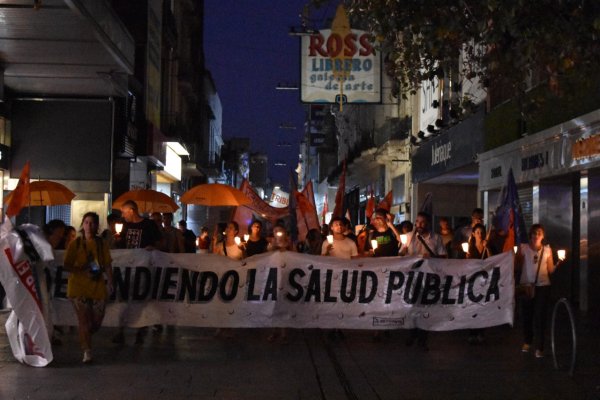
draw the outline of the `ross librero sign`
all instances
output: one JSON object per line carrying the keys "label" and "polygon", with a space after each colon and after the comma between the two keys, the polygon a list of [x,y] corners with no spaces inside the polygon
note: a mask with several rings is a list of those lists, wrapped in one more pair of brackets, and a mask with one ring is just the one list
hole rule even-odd
{"label": "ross librero sign", "polygon": [[[308,103],[339,103],[339,96],[343,97],[343,103],[381,103],[381,59],[379,53],[374,49],[372,35],[362,30],[350,29],[345,33],[340,33],[330,29],[322,30],[317,34],[302,37],[301,44],[301,101]],[[345,71],[344,79],[340,80],[333,71]]]}

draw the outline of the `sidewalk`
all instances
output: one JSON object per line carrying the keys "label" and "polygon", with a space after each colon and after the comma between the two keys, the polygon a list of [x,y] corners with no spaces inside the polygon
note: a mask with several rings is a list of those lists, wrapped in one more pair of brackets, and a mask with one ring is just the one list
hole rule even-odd
{"label": "sidewalk", "polygon": [[33,368],[19,364],[13,358],[4,333],[4,324],[7,314],[0,314],[0,399],[205,399],[535,399],[600,399],[600,355],[597,337],[598,327],[583,321],[579,323],[579,346],[577,368],[572,378],[567,372],[554,370],[549,343],[546,357],[541,360],[520,352],[521,338],[520,329],[506,326],[487,329],[485,343],[481,345],[467,345],[467,332],[430,332],[430,350],[426,353],[419,347],[405,347],[406,331],[393,331],[379,343],[373,343],[371,331],[345,331],[345,340],[329,341],[324,330],[290,330],[290,344],[267,343],[268,329],[234,329],[235,337],[228,339],[214,338],[212,329],[188,328],[170,328],[159,334],[149,334],[144,345],[133,345],[134,331],[128,329],[126,345],[113,345],[110,340],[116,329],[104,328],[95,337],[94,364],[82,365],[76,331],[62,335],[63,345],[54,349],[54,362],[47,368]]}

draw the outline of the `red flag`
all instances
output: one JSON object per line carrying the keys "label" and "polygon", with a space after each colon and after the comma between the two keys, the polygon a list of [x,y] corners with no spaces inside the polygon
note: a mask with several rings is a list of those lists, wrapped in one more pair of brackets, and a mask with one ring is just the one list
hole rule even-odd
{"label": "red flag", "polygon": [[19,214],[20,210],[24,207],[29,203],[29,199],[30,169],[30,163],[31,162],[27,161],[21,173],[18,183],[16,187],[13,191],[11,202],[7,205],[6,214],[9,217],[11,217]]}
{"label": "red flag", "polygon": [[373,213],[374,213],[375,207],[375,200],[374,196],[373,189],[371,189],[370,197],[368,198],[366,206],[365,214],[368,220],[370,220]]}
{"label": "red flag", "polygon": [[299,227],[301,226],[301,222],[305,226],[300,233],[308,232],[311,229],[320,229],[319,220],[317,213],[312,184],[310,180],[301,193],[296,194],[297,203],[298,207],[297,212],[297,216]]}
{"label": "red flag", "polygon": [[232,219],[238,223],[241,231],[245,233],[247,228],[255,217],[259,217],[270,221],[274,224],[277,219],[285,218],[288,214],[287,208],[276,208],[271,206],[267,203],[256,193],[246,179],[241,184],[240,189],[248,197],[252,200],[252,204],[237,207]]}
{"label": "red flag", "polygon": [[332,214],[335,217],[344,217],[344,204],[345,190],[346,168],[346,163],[344,160],[342,172],[340,176],[339,181],[338,189],[336,194],[334,210]]}
{"label": "red flag", "polygon": [[392,191],[390,190],[386,195],[383,200],[382,199],[378,205],[378,208],[382,208],[386,210],[388,213],[391,209],[391,208],[393,200]]}
{"label": "red flag", "polygon": [[320,228],[319,223],[319,219],[317,214],[317,210],[314,193],[312,181],[309,181],[305,187],[302,192],[309,201],[313,209],[308,213],[309,224],[313,224],[313,220],[316,228]]}
{"label": "red flag", "polygon": [[326,223],[326,216],[329,211],[328,208],[328,196],[326,192],[325,196],[322,211],[321,215],[322,217],[322,222],[321,220],[322,225],[325,225]]}

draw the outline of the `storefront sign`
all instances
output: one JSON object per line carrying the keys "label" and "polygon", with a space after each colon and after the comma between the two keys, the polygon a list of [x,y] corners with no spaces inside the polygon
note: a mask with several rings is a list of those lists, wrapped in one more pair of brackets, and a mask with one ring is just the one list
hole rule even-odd
{"label": "storefront sign", "polygon": [[460,124],[449,129],[439,136],[430,138],[429,140],[420,144],[414,151],[412,158],[412,162],[413,182],[420,182],[437,177],[451,171],[474,163],[479,153],[483,151],[483,112],[479,112]]}
{"label": "storefront sign", "polygon": [[345,103],[381,103],[381,61],[380,53],[375,51],[372,35],[366,31],[332,26],[332,29],[321,29],[318,34],[303,36],[301,40],[301,101],[308,103],[339,103],[341,97]]}
{"label": "storefront sign", "polygon": [[555,140],[541,141],[533,142],[531,138],[520,140],[511,145],[512,151],[505,147],[498,148],[481,156],[479,168],[479,190],[485,190],[502,187],[506,182],[506,176],[511,167],[517,184],[538,180],[543,177],[548,176],[561,169],[560,165],[561,143]]}
{"label": "storefront sign", "polygon": [[577,140],[573,143],[571,155],[573,160],[579,161],[600,156],[600,134],[596,134],[586,138],[582,138]]}

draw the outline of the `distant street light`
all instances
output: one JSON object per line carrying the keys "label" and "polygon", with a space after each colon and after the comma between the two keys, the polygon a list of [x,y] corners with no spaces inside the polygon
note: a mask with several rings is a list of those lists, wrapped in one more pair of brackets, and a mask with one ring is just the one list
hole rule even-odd
{"label": "distant street light", "polygon": [[299,88],[297,84],[285,83],[278,83],[275,89],[278,90],[299,90]]}
{"label": "distant street light", "polygon": [[303,26],[297,27],[291,26],[289,29],[288,34],[291,36],[307,36],[319,34],[319,30],[314,29]]}
{"label": "distant street light", "polygon": [[294,125],[290,123],[282,123],[279,125],[279,129],[287,129],[294,130],[298,128]]}

